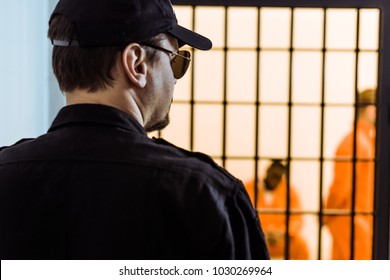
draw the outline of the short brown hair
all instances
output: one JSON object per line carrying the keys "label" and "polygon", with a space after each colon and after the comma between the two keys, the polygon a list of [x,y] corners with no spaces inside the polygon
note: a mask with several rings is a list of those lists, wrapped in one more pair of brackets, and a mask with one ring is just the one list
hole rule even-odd
{"label": "short brown hair", "polygon": [[[54,46],[52,54],[52,63],[53,71],[58,81],[61,91],[66,92],[70,92],[76,89],[83,89],[89,92],[95,92],[99,90],[103,90],[113,85],[114,81],[115,66],[117,57],[124,49],[126,45],[114,46],[86,48],[74,46],[70,47],[64,47]],[[50,24],[47,37],[51,40],[61,40],[70,41],[77,40],[74,25],[65,17],[60,15],[53,18]],[[146,44],[156,44],[160,42],[162,38],[158,35],[144,42]],[[152,59],[155,55],[155,51],[148,48],[147,50],[148,59]]]}
{"label": "short brown hair", "polygon": [[357,107],[358,109],[358,115],[364,115],[365,113],[365,109],[369,106],[376,106],[376,89],[367,89],[363,91],[358,93]]}

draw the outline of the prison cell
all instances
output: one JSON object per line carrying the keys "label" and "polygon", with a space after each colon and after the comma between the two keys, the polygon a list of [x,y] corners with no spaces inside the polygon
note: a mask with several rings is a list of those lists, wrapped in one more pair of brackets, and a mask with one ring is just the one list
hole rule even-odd
{"label": "prison cell", "polygon": [[[272,159],[282,159],[287,165],[286,179],[287,185],[285,209],[272,211],[256,207],[259,213],[267,214],[278,213],[286,216],[284,258],[289,260],[290,250],[288,235],[291,217],[300,213],[304,216],[301,234],[308,244],[310,259],[330,259],[331,237],[326,227],[322,227],[324,215],[345,216],[354,218],[349,220],[350,228],[349,257],[354,260],[355,254],[354,234],[356,217],[367,215],[375,218],[373,258],[388,258],[388,238],[388,186],[384,180],[389,155],[386,148],[379,146],[389,138],[387,125],[382,119],[387,109],[382,107],[380,101],[385,88],[383,64],[386,59],[384,30],[389,26],[384,19],[385,1],[374,1],[362,6],[362,1],[173,1],[180,24],[197,31],[211,38],[214,44],[212,51],[206,52],[192,50],[193,62],[189,73],[177,83],[171,113],[171,125],[159,135],[184,148],[210,154],[217,162],[243,181],[255,180],[255,205],[257,205],[257,183],[264,175],[266,165]],[[335,151],[338,144],[348,131],[354,131],[354,142],[356,146],[357,108],[357,93],[368,88],[378,89],[375,105],[378,110],[376,157],[368,158],[358,157],[354,147],[352,157],[347,159],[335,158]],[[330,211],[324,209],[324,201],[327,196],[333,176],[333,167],[336,161],[354,162],[352,173],[351,209]],[[355,210],[356,198],[356,165],[359,161],[376,163],[375,206],[371,211],[360,211]],[[301,209],[291,209],[289,197],[293,184],[301,200]]]}

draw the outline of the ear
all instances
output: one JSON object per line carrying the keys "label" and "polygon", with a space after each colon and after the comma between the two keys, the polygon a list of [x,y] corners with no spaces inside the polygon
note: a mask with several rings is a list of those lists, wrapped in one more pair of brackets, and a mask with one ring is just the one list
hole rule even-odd
{"label": "ear", "polygon": [[128,45],[122,53],[122,63],[127,76],[133,84],[141,88],[144,88],[146,84],[147,65],[146,62],[146,52],[139,44],[133,43]]}

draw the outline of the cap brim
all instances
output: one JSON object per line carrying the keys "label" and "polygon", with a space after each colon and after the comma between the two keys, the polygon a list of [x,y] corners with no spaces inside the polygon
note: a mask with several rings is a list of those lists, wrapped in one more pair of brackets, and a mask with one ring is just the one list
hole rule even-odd
{"label": "cap brim", "polygon": [[197,33],[183,27],[179,25],[176,26],[167,32],[179,40],[179,46],[185,45],[186,44],[200,50],[208,50],[212,48],[212,42],[207,38]]}

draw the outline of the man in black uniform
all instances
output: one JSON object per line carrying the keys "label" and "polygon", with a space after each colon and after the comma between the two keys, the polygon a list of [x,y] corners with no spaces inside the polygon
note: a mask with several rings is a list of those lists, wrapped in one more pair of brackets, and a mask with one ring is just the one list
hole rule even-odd
{"label": "man in black uniform", "polygon": [[260,223],[241,182],[213,162],[208,156],[180,149],[160,139],[148,139],[146,132],[162,129],[169,123],[169,114],[175,82],[185,74],[190,61],[190,51],[178,50],[184,43],[201,50],[208,50],[212,46],[210,40],[178,25],[170,0],[60,0],[51,16],[48,35],[53,44],[53,70],[66,97],[67,106],[61,109],[47,134],[34,139],[24,139],[12,146],[0,148],[0,259],[269,259]]}

